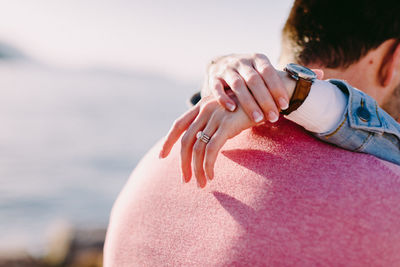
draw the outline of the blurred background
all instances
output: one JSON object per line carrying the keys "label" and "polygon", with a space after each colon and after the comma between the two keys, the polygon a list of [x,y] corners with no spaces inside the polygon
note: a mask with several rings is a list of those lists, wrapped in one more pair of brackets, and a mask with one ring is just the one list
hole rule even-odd
{"label": "blurred background", "polygon": [[[187,99],[200,88],[207,64],[214,56],[232,53],[265,53],[276,64],[280,49],[280,31],[292,4],[292,0],[215,1],[207,0],[199,1],[79,0],[20,0],[0,1],[0,263],[1,267],[24,258],[30,267],[55,264],[68,265],[66,261],[72,247],[101,250],[112,204],[139,160],[154,143],[166,134],[173,120],[187,108]],[[96,262],[91,265],[102,264],[99,255]]]}

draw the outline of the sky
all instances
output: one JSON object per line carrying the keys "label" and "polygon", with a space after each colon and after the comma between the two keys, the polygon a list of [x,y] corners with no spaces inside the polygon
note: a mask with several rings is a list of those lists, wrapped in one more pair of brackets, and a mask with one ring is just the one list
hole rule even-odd
{"label": "sky", "polygon": [[246,53],[261,52],[269,56],[272,62],[276,62],[279,54],[280,32],[292,4],[292,0],[252,0],[248,1],[226,0],[213,1],[209,0],[196,1],[188,0],[154,0],[150,1],[136,0],[16,0],[10,1],[0,0],[0,40],[16,46],[32,57],[49,64],[77,68],[97,66],[160,73],[180,80],[189,81],[200,80],[204,73],[206,64],[215,56],[232,53]]}

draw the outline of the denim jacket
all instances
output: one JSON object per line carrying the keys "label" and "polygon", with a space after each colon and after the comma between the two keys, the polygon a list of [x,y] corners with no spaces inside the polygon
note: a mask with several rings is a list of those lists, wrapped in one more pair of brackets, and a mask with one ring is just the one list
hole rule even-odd
{"label": "denim jacket", "polygon": [[347,97],[347,106],[342,118],[338,125],[332,130],[328,132],[313,135],[321,140],[338,146],[345,149],[357,152],[367,153],[377,157],[400,165],[400,124],[387,113],[379,107],[374,99],[361,91],[340,80],[333,80],[328,80],[338,87]]}

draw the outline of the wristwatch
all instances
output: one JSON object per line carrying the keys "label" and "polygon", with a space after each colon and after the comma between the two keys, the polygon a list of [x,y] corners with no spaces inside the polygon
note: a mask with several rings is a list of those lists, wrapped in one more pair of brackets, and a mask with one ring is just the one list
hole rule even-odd
{"label": "wristwatch", "polygon": [[292,112],[298,109],[302,104],[308,95],[310,91],[313,82],[318,76],[310,69],[306,67],[293,63],[289,63],[284,69],[288,74],[292,78],[297,81],[295,89],[291,98],[289,102],[289,106],[286,110],[282,110],[280,114],[288,115]]}

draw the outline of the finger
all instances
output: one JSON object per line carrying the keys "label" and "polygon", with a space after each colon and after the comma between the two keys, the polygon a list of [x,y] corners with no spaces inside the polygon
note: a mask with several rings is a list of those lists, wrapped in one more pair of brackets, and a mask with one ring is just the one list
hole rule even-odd
{"label": "finger", "polygon": [[241,64],[237,70],[238,72],[245,81],[249,89],[252,93],[258,104],[261,108],[269,121],[272,122],[276,122],[279,118],[279,109],[276,105],[274,100],[262,78],[258,72],[253,68],[255,67],[245,64]]}
{"label": "finger", "polygon": [[210,88],[210,89],[212,93],[216,98],[219,103],[225,108],[230,111],[234,111],[236,109],[236,105],[234,101],[227,95],[225,91],[223,82],[219,79],[217,78],[213,78],[209,80]]}
{"label": "finger", "polygon": [[250,118],[257,123],[262,121],[265,118],[260,108],[257,104],[255,100],[249,91],[244,81],[238,73],[232,69],[227,69],[222,75],[222,77],[226,82],[235,94],[244,110],[249,117]]}
{"label": "finger", "polygon": [[173,125],[170,130],[166,137],[159,155],[160,158],[164,158],[167,157],[171,150],[173,146],[182,134],[189,126],[192,123],[199,113],[200,107],[199,105],[196,105],[186,112],[173,123]]}
{"label": "finger", "polygon": [[207,145],[205,150],[204,161],[204,170],[207,178],[208,177],[211,181],[214,177],[214,168],[217,157],[219,152],[228,139],[228,137],[225,133],[224,131],[224,127],[221,127],[217,129],[217,130],[213,135],[210,141]]}
{"label": "finger", "polygon": [[216,101],[211,103],[207,103],[204,107],[199,113],[197,117],[189,127],[185,134],[183,136],[181,140],[181,162],[182,178],[182,182],[189,182],[192,174],[191,169],[192,152],[193,146],[196,141],[196,135],[200,130],[204,129],[207,122],[211,116],[213,110],[218,104]]}
{"label": "finger", "polygon": [[[195,176],[197,180],[197,183],[200,188],[204,188],[206,184],[207,178],[203,168],[204,164],[203,162],[204,158],[205,150],[208,145],[203,141],[198,138],[193,147],[193,168]],[[214,113],[210,120],[207,124],[202,133],[204,133],[212,139],[214,133],[217,129],[219,125],[220,119],[220,113]]]}
{"label": "finger", "polygon": [[316,73],[317,77],[317,79],[322,80],[324,77],[324,71],[321,69],[312,69],[313,72]]}
{"label": "finger", "polygon": [[288,108],[289,104],[289,98],[287,93],[286,88],[283,82],[280,78],[276,70],[272,65],[266,56],[257,54],[254,59],[253,63],[254,67],[262,77],[270,92],[277,106],[278,106],[283,110]]}

